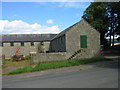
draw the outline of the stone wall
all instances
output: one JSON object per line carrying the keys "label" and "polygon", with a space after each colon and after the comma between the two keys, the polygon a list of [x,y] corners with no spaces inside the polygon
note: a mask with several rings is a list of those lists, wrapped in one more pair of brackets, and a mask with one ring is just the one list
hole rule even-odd
{"label": "stone wall", "polygon": [[[10,46],[10,43],[4,43],[4,45],[5,46],[1,47],[0,48],[2,48],[2,54],[4,54],[6,58],[9,58],[13,56],[13,54],[14,56],[16,51],[19,47],[20,49],[19,54],[24,55],[29,55],[30,52],[38,52],[38,44],[41,42],[34,42],[34,46],[31,46],[30,42],[24,42],[24,46],[21,46],[20,42],[14,42],[14,46]],[[44,52],[48,51],[49,50],[49,46],[50,42],[46,41],[48,42],[42,42],[45,44],[41,47],[44,48]]]}
{"label": "stone wall", "polygon": [[[58,52],[56,53],[43,53],[33,54],[32,60],[34,60],[32,61],[36,63],[41,62],[47,62],[60,61],[64,61],[69,59],[72,55],[71,53],[63,52]],[[76,57],[70,58],[73,59],[81,59],[94,57],[90,54],[90,49],[79,49],[82,51],[74,56]],[[95,52],[94,56],[98,55],[96,53]]]}
{"label": "stone wall", "polygon": [[33,61],[34,62],[48,62],[57,61],[61,61],[66,60],[67,56],[66,58],[66,53],[41,53],[33,55],[33,59],[32,57]]}
{"label": "stone wall", "polygon": [[72,58],[70,59],[82,59],[95,57],[99,55],[99,49],[98,52],[94,53],[93,52],[92,54],[90,49],[81,49],[80,48],[81,52],[77,54]]}
{"label": "stone wall", "polygon": [[100,48],[100,33],[97,31],[86,22],[86,21],[83,20],[78,23],[67,32],[66,33],[66,51],[70,53],[71,53],[71,55],[73,54],[80,49],[81,49],[80,42],[80,35],[86,35],[87,37],[87,48],[85,50],[86,53],[88,53],[88,55],[84,54],[86,55],[82,57],[91,57],[95,56],[96,52],[97,54]]}

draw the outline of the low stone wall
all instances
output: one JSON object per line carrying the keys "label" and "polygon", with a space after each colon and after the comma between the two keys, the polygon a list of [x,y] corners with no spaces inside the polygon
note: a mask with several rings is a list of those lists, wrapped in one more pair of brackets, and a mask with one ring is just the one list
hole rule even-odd
{"label": "low stone wall", "polygon": [[63,52],[51,53],[39,53],[32,55],[32,58],[33,62],[46,62],[59,61],[63,61],[68,59],[72,56],[74,56],[70,59],[81,59],[94,57],[98,56],[99,51],[96,51],[88,49],[80,49],[81,51],[79,53],[75,54],[77,51],[72,53]]}
{"label": "low stone wall", "polygon": [[36,54],[32,56],[33,62],[46,62],[57,61],[61,61],[66,60],[66,53],[64,52],[62,53],[42,53]]}
{"label": "low stone wall", "polygon": [[101,51],[97,50],[99,51],[95,50],[85,49],[80,49],[83,51],[79,53],[72,59],[79,59],[90,58],[99,56],[99,52]]}

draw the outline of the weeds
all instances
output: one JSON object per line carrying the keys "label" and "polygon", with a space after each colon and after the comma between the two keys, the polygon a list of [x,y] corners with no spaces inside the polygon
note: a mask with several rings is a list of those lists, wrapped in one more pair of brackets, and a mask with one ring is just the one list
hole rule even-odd
{"label": "weeds", "polygon": [[16,74],[28,72],[33,72],[43,70],[49,69],[53,69],[63,67],[76,66],[89,63],[100,61],[102,61],[111,60],[109,59],[98,57],[95,58],[85,59],[77,60],[73,60],[58,62],[54,62],[42,63],[38,63],[34,68],[31,66],[25,66],[27,67],[17,69],[8,73],[7,75],[14,74]]}

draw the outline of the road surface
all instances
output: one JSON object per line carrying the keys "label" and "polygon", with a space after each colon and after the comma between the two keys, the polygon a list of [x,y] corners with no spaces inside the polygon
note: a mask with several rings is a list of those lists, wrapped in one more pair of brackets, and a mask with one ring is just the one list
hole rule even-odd
{"label": "road surface", "polygon": [[41,76],[33,77],[25,79],[21,79],[16,81],[12,80],[11,81],[3,80],[3,88],[118,88],[118,64],[117,62],[103,67],[98,67],[86,70],[80,71],[76,71],[64,73],[52,74],[45,75]]}

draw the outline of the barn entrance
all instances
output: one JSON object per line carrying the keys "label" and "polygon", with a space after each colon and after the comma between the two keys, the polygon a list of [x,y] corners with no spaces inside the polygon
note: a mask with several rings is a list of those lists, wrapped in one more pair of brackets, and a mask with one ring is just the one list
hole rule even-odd
{"label": "barn entrance", "polygon": [[87,48],[87,35],[80,35],[80,48]]}

